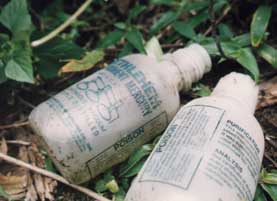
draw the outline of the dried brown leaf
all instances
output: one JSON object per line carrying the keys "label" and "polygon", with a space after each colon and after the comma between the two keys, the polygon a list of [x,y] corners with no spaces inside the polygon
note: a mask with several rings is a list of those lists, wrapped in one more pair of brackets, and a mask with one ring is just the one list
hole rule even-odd
{"label": "dried brown leaf", "polygon": [[275,77],[260,84],[259,89],[260,87],[260,92],[259,99],[257,107],[257,109],[259,109],[270,106],[277,104],[277,76],[275,76]]}

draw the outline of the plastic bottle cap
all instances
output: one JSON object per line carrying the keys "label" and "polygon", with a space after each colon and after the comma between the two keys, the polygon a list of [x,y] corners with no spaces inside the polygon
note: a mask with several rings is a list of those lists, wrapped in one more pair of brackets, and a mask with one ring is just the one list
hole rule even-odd
{"label": "plastic bottle cap", "polygon": [[212,64],[211,59],[207,51],[201,45],[197,44],[193,44],[185,48],[180,49],[176,51],[172,54],[172,59],[177,66],[181,74],[183,82],[182,87],[185,91],[190,89],[193,82],[195,82],[201,79],[205,73],[209,72],[211,69]]}
{"label": "plastic bottle cap", "polygon": [[241,103],[243,108],[247,109],[252,113],[250,114],[254,114],[257,102],[258,94],[258,88],[256,84],[251,78],[250,76],[244,74],[233,72],[229,74],[220,79],[218,83],[214,89],[211,95],[214,96],[218,96],[229,97],[237,100]]}

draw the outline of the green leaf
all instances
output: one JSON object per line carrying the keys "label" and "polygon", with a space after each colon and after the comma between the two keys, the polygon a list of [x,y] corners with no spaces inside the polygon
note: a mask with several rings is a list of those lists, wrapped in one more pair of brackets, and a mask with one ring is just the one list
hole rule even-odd
{"label": "green leaf", "polygon": [[127,24],[123,22],[117,22],[119,23],[115,23],[114,26],[119,29],[124,30],[127,28]]}
{"label": "green leaf", "polygon": [[11,200],[11,196],[7,193],[5,191],[1,185],[0,186],[0,196],[1,196],[9,200]]}
{"label": "green leaf", "polygon": [[6,81],[7,79],[5,73],[4,64],[0,59],[0,84]]}
{"label": "green leaf", "polygon": [[95,190],[100,193],[105,191],[109,189],[108,188],[107,184],[112,181],[115,180],[114,176],[112,174],[112,170],[110,169],[108,170],[96,181],[95,186]]}
{"label": "green leaf", "polygon": [[146,43],[145,48],[147,55],[156,59],[159,61],[161,60],[163,56],[163,52],[160,44],[157,38],[155,37],[153,37]]}
{"label": "green leaf", "polygon": [[277,186],[277,173],[271,172],[267,172],[264,168],[261,173],[261,174],[260,178],[261,182],[269,184],[276,184]]}
{"label": "green leaf", "polygon": [[177,1],[173,0],[151,0],[150,3],[156,5],[164,5],[171,6],[178,5]]}
{"label": "green leaf", "polygon": [[203,11],[199,13],[193,17],[192,17],[187,21],[188,23],[189,24],[194,28],[201,24],[202,23],[208,20],[209,19],[209,15],[207,11],[205,11],[207,10]]}
{"label": "green leaf", "polygon": [[105,181],[102,179],[98,180],[97,180],[95,184],[95,188],[96,192],[101,193],[106,191],[107,189],[106,185],[106,181]]}
{"label": "green leaf", "polygon": [[198,96],[202,97],[209,96],[211,93],[211,91],[209,87],[200,83],[196,85],[197,86],[193,88],[193,90],[196,94]]}
{"label": "green leaf", "polygon": [[60,71],[64,73],[65,72],[73,72],[84,71],[92,68],[93,67],[104,58],[104,51],[102,50],[94,50],[94,51],[86,53],[85,57],[80,60],[72,60],[68,63],[62,67]]}
{"label": "green leaf", "polygon": [[189,39],[192,39],[196,34],[192,26],[186,22],[182,21],[176,21],[173,25],[174,29],[180,34],[185,37]]}
{"label": "green leaf", "polygon": [[257,62],[255,57],[252,52],[250,48],[244,48],[239,50],[232,55],[234,59],[250,72],[250,73],[255,81],[258,81],[259,77],[259,71]]}
{"label": "green leaf", "polygon": [[106,48],[117,43],[124,35],[124,32],[120,30],[115,30],[115,31],[108,33],[108,35],[101,40],[98,45],[99,48]]}
{"label": "green leaf", "polygon": [[143,158],[139,161],[131,168],[125,173],[123,177],[126,178],[132,177],[138,174],[141,169],[146,161],[147,159],[148,158]]}
{"label": "green leaf", "polygon": [[245,33],[245,34],[240,35],[233,38],[232,37],[232,41],[236,42],[238,44],[242,47],[245,47],[250,45],[251,43],[250,39],[250,35],[249,33]]}
{"label": "green leaf", "polygon": [[23,42],[15,42],[13,46],[13,49],[10,58],[5,67],[5,73],[6,77],[14,80],[23,82],[34,83],[34,79],[32,61],[31,56],[32,54],[31,49],[29,45]]}
{"label": "green leaf", "polygon": [[162,15],[151,27],[150,30],[151,33],[154,34],[160,30],[161,29],[167,26],[173,22],[178,18],[178,14],[176,12],[170,11],[168,12],[167,12],[163,14]]}
{"label": "green leaf", "polygon": [[251,42],[252,46],[257,47],[261,44],[261,40],[262,41],[268,25],[269,24],[270,16],[271,18],[272,7],[268,6],[261,5],[256,11],[253,17],[251,24]]}
{"label": "green leaf", "polygon": [[138,4],[139,5],[137,5],[129,11],[128,20],[126,21],[129,21],[135,18],[143,12],[146,8],[146,6]]}
{"label": "green leaf", "polygon": [[133,47],[128,41],[123,47],[118,56],[119,58],[127,55],[128,55],[131,51],[132,53]]}
{"label": "green leaf", "polygon": [[261,184],[262,188],[269,194],[273,201],[277,201],[277,185],[271,185]]}
{"label": "green leaf", "polygon": [[126,194],[126,192],[121,188],[118,189],[120,190],[116,193],[115,193],[114,197],[115,199],[113,200],[118,201],[124,201]]}
{"label": "green leaf", "polygon": [[134,152],[129,158],[126,164],[125,162],[120,168],[120,171],[119,176],[121,177],[125,177],[126,174],[141,160],[146,156],[148,156],[151,152],[153,148],[153,146],[152,144],[148,144],[143,146],[139,149]]}
{"label": "green leaf", "polygon": [[266,61],[274,67],[277,68],[277,50],[271,46],[267,44],[262,44],[261,46],[256,49],[259,56],[266,60]]}
{"label": "green leaf", "polygon": [[262,188],[258,185],[256,191],[254,199],[254,201],[267,201],[267,200],[263,192]]}
{"label": "green leaf", "polygon": [[110,191],[110,192],[115,193],[119,191],[119,187],[115,179],[112,180],[107,183],[106,184],[107,189]]}
{"label": "green leaf", "polygon": [[84,53],[84,50],[77,45],[73,43],[74,42],[68,40],[64,40],[60,38],[56,38],[42,45],[35,48],[34,49],[34,54],[38,61],[36,63],[38,71],[43,77],[47,79],[52,78],[56,76],[63,63],[67,60],[74,59],[81,59]]}
{"label": "green leaf", "polygon": [[227,24],[222,23],[218,25],[219,33],[220,33],[220,37],[225,38],[233,38],[234,35],[230,28]]}
{"label": "green leaf", "polygon": [[19,33],[23,32],[30,31],[32,25],[31,18],[28,12],[26,0],[11,0],[2,10],[1,14],[0,15],[0,22],[12,32],[14,36],[19,35]]}
{"label": "green leaf", "polygon": [[54,173],[56,173],[57,172],[55,167],[50,157],[48,156],[46,156],[45,161],[45,166],[46,170],[50,171]]}
{"label": "green leaf", "polygon": [[142,35],[138,29],[134,28],[132,30],[127,33],[126,38],[130,44],[131,44],[138,50],[140,51],[138,52],[145,53],[145,51],[143,43],[143,39]]}

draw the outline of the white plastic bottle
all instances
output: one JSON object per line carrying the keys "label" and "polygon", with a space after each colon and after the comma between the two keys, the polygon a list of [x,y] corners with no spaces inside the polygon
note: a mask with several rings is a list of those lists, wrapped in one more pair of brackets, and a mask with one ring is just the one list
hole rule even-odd
{"label": "white plastic bottle", "polygon": [[252,201],[254,196],[262,160],[264,149],[264,141],[262,129],[253,115],[256,105],[258,90],[253,80],[248,76],[237,73],[231,73],[221,79],[210,96],[193,100],[181,108],[170,124],[136,178],[127,194],[125,201]]}
{"label": "white plastic bottle", "polygon": [[133,150],[152,139],[164,130],[179,108],[180,103],[178,90],[188,90],[192,83],[201,79],[204,73],[209,71],[211,67],[211,60],[205,49],[196,43],[186,48],[180,49],[171,54],[165,55],[163,60],[159,62],[155,58],[140,54],[133,54],[117,60],[104,69],[97,72],[56,95],[34,109],[31,114],[29,120],[36,133],[40,135],[51,157],[62,174],[73,183],[82,183],[96,176],[112,166],[125,160]]}

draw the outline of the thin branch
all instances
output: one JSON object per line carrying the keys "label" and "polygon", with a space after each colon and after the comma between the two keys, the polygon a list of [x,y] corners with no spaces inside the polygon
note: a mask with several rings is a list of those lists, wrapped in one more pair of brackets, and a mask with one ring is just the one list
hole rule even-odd
{"label": "thin branch", "polygon": [[[225,8],[221,16],[216,20],[215,24],[218,25],[228,14],[231,10],[232,6],[228,6],[227,8],[226,6],[226,10]],[[209,35],[213,30],[213,26],[212,25],[205,31],[204,36],[205,36]]]}
{"label": "thin branch", "polygon": [[267,159],[273,164],[276,169],[277,167],[277,161],[276,163],[274,159],[273,159],[265,152],[264,154]]}
{"label": "thin branch", "polygon": [[7,140],[6,143],[9,144],[21,145],[26,146],[30,146],[31,144],[32,143],[20,140]]}
{"label": "thin branch", "polygon": [[0,125],[0,130],[8,129],[13,128],[21,127],[24,126],[29,125],[29,122],[27,121],[25,122],[16,123],[9,125]]}
{"label": "thin branch", "polygon": [[94,0],[86,0],[73,15],[69,17],[66,21],[54,30],[47,35],[43,37],[42,38],[32,42],[31,45],[32,47],[36,47],[45,43],[57,36],[57,35],[65,29],[77,19],[86,9],[92,2]]}
{"label": "thin branch", "polygon": [[22,161],[7,155],[0,152],[0,159],[4,160],[9,163],[15,164],[15,165],[23,167],[37,173],[53,179],[58,181],[79,191],[85,194],[90,197],[95,199],[99,201],[110,201],[110,200],[84,187],[69,183],[68,181],[59,175],[56,174],[46,170],[39,168],[35,166]]}

